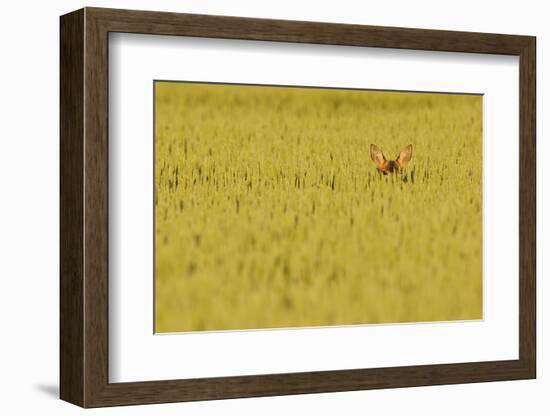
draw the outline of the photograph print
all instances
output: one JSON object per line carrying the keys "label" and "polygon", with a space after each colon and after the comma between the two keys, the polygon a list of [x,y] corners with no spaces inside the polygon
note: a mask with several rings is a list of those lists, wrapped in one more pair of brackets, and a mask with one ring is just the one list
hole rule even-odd
{"label": "photograph print", "polygon": [[155,333],[165,333],[457,321],[483,319],[482,238],[482,95],[258,85],[154,81],[154,149]]}

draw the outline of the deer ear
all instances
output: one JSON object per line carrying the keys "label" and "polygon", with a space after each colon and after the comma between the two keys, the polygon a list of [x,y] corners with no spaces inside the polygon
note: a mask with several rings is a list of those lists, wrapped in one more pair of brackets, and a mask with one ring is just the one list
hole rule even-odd
{"label": "deer ear", "polygon": [[411,159],[412,157],[412,145],[410,144],[408,145],[402,149],[399,155],[396,160],[396,161],[399,165],[403,169]]}
{"label": "deer ear", "polygon": [[377,145],[371,143],[370,148],[370,154],[371,158],[374,162],[376,164],[380,167],[383,165],[386,160],[386,159],[381,150]]}

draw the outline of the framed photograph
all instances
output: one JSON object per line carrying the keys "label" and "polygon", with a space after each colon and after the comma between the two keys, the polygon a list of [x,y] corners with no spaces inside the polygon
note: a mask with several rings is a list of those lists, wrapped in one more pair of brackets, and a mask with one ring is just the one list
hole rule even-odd
{"label": "framed photograph", "polygon": [[92,8],[84,8],[61,17],[61,215],[60,398],[83,407],[92,407],[528,379],[536,376],[535,283],[536,246],[535,37]]}

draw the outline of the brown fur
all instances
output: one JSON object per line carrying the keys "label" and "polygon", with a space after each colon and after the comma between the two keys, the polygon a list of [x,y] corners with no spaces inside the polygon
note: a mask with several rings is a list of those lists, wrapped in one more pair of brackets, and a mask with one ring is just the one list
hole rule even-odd
{"label": "brown fur", "polygon": [[385,175],[389,173],[401,173],[404,169],[412,157],[412,145],[410,144],[406,146],[401,150],[399,154],[395,160],[387,160],[382,151],[377,145],[371,143],[370,148],[370,152],[371,158],[377,166],[377,170],[381,173]]}

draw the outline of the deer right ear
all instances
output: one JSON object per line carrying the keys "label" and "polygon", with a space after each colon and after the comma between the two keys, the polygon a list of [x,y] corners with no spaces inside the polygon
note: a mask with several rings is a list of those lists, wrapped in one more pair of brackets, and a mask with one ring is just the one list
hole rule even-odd
{"label": "deer right ear", "polygon": [[401,168],[404,168],[411,159],[412,157],[412,144],[409,144],[402,149],[399,155],[396,160],[398,164],[399,164]]}
{"label": "deer right ear", "polygon": [[371,158],[377,166],[381,167],[386,161],[386,159],[381,150],[377,145],[371,143],[370,148],[370,154]]}

